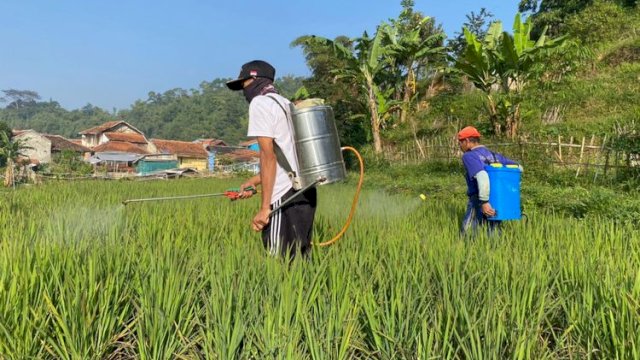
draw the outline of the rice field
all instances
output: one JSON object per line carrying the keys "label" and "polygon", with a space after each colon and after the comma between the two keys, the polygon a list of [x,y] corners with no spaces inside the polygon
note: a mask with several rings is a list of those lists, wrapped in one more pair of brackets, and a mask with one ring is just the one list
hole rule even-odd
{"label": "rice field", "polygon": [[[371,188],[363,192],[355,220],[343,239],[329,248],[315,248],[311,259],[288,262],[266,256],[259,235],[250,230],[249,222],[258,204],[257,198],[233,202],[223,198],[121,205],[123,199],[218,192],[240,182],[201,179],[151,182],[92,182],[58,183],[0,193],[0,359],[510,359],[640,359],[640,237],[636,229],[605,220],[583,221],[558,217],[549,212],[530,212],[528,221],[508,224],[500,237],[460,238],[457,228],[465,205],[464,194],[452,194],[448,200],[391,195]],[[355,186],[335,185],[320,188],[320,203],[316,219],[315,240],[326,240],[339,231],[347,215]]]}

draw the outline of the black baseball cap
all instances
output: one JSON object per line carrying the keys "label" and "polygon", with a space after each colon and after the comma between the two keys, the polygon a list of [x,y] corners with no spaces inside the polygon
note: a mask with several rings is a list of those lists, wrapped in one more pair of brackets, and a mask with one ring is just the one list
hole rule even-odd
{"label": "black baseball cap", "polygon": [[273,81],[275,77],[275,68],[268,63],[259,59],[243,64],[240,73],[237,79],[226,82],[227,87],[232,90],[242,90],[242,82],[250,78],[259,77],[267,78]]}

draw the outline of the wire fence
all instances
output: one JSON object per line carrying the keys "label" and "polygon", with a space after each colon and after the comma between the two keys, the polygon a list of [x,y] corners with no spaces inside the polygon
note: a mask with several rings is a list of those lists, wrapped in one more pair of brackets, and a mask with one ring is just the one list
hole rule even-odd
{"label": "wire fence", "polygon": [[[575,171],[575,176],[616,176],[619,170],[640,167],[640,159],[638,155],[614,150],[608,144],[607,137],[599,137],[594,135],[589,137],[573,138],[575,137],[564,138],[560,136],[554,139],[521,139],[511,142],[491,142],[483,144],[493,151],[501,153],[527,166],[543,165],[561,169]],[[456,139],[452,137],[442,137],[438,138],[426,138],[401,145],[386,145],[383,150],[385,159],[391,162],[403,164],[416,164],[433,161],[441,161],[448,162],[459,161],[462,154]]]}

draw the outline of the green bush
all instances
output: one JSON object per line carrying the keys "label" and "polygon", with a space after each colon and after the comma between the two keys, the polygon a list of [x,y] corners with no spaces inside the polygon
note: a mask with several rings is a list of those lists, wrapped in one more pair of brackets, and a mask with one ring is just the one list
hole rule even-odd
{"label": "green bush", "polygon": [[586,44],[596,44],[623,39],[637,35],[640,28],[640,18],[638,9],[625,9],[614,3],[607,1],[597,0],[583,11],[568,18],[566,22],[566,29],[569,35],[579,39]]}
{"label": "green bush", "polygon": [[611,47],[602,57],[602,63],[603,63],[609,66],[618,66],[624,63],[636,63],[640,62],[640,37],[636,37],[636,38],[620,42],[613,45]]}

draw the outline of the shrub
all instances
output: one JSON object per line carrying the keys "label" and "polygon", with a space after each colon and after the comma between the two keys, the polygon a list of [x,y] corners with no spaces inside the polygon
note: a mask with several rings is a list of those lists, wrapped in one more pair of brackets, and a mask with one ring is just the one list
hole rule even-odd
{"label": "shrub", "polygon": [[633,36],[637,36],[637,32],[640,28],[640,20],[638,9],[626,10],[614,3],[606,1],[598,0],[588,7],[583,11],[568,18],[566,29],[570,35],[579,39],[586,44],[595,44],[627,38]]}

